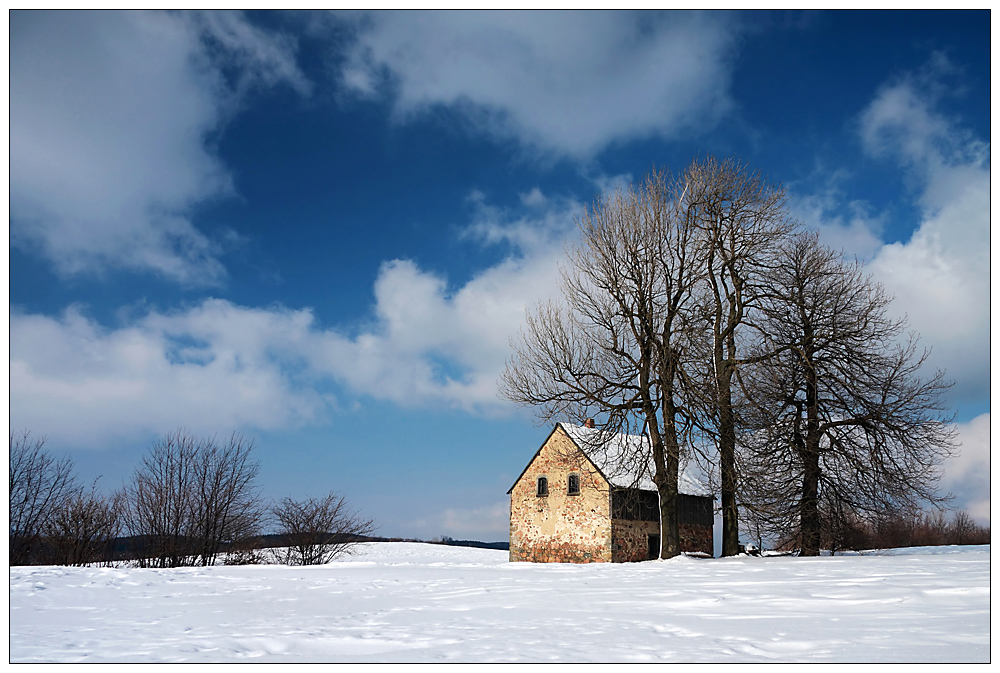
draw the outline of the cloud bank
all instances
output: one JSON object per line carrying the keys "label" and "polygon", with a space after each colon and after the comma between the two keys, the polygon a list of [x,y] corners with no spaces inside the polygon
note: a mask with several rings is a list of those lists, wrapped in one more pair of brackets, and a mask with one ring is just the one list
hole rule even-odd
{"label": "cloud bank", "polygon": [[894,159],[921,186],[917,201],[923,219],[909,241],[882,246],[869,265],[873,273],[895,296],[896,309],[907,314],[914,329],[921,334],[925,344],[934,347],[933,365],[945,368],[957,382],[955,396],[960,399],[989,396],[989,369],[983,365],[989,362],[990,236],[990,174],[988,145],[971,136],[934,109],[934,92],[945,63],[935,59],[928,74],[912,76],[884,88],[862,116],[862,138],[869,153]]}
{"label": "cloud bank", "polygon": [[[88,318],[80,307],[71,307],[58,317],[11,313],[11,427],[28,428],[60,444],[95,447],[112,438],[136,437],[184,426],[194,431],[213,431],[221,427],[283,428],[326,421],[344,398],[365,397],[411,407],[451,407],[477,414],[494,414],[507,408],[496,396],[496,378],[508,355],[510,337],[518,330],[527,307],[555,291],[564,240],[573,230],[574,203],[555,203],[530,216],[516,217],[482,203],[467,236],[486,242],[508,241],[516,253],[455,289],[445,279],[402,259],[384,263],[375,284],[374,320],[351,332],[321,327],[310,310],[240,306],[222,299],[208,299],[186,309],[126,317],[122,326],[111,330]],[[546,201],[539,191],[530,198]]]}
{"label": "cloud bank", "polygon": [[330,402],[308,384],[311,378],[302,371],[301,351],[313,321],[310,312],[238,307],[221,300],[207,300],[190,310],[170,313],[152,312],[118,329],[105,329],[73,306],[58,317],[12,313],[10,327],[11,427],[29,429],[64,447],[100,447],[111,441],[136,438],[182,426],[197,432],[215,432],[220,428],[283,428],[321,420]]}

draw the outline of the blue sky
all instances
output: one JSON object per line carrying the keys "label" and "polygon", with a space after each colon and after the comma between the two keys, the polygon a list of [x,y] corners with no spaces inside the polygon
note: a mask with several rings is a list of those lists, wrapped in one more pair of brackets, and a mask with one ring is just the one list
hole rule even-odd
{"label": "blue sky", "polygon": [[527,307],[558,292],[558,265],[576,238],[574,219],[600,193],[643,176],[653,165],[679,171],[697,156],[737,156],[787,188],[790,212],[829,243],[864,261],[932,352],[929,365],[947,369],[963,451],[945,466],[944,487],[981,520],[989,520],[989,258],[990,16],[968,12],[668,13],[11,13],[10,23],[10,426],[47,437],[50,450],[72,454],[81,476],[113,488],[127,478],[154,437],[181,426],[199,434],[243,433],[255,438],[266,497],[303,496],[341,490],[389,536],[507,539],[507,490],[549,430],[496,396],[496,380]]}

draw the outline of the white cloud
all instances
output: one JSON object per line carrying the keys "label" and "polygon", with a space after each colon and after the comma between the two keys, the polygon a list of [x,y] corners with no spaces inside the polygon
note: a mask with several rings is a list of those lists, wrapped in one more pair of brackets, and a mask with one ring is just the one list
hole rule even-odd
{"label": "white cloud", "polygon": [[168,314],[153,312],[117,330],[105,329],[73,306],[58,318],[12,312],[10,326],[10,416],[12,428],[26,428],[63,446],[98,447],[112,440],[132,439],[182,426],[198,432],[215,432],[225,428],[255,427],[268,430],[321,420],[330,402],[301,379],[306,376],[300,356],[312,334],[312,315],[307,311],[242,308],[221,300],[208,300],[188,311]]}
{"label": "white cloud", "polygon": [[248,25],[239,14],[187,14],[112,12],[14,12],[11,16],[10,73],[10,160],[11,234],[13,243],[41,252],[62,274],[95,273],[109,266],[149,272],[188,284],[216,283],[226,274],[219,260],[220,246],[191,224],[191,210],[201,202],[233,192],[230,175],[206,143],[251,88],[286,82],[304,94],[309,86],[295,65],[292,45],[286,38],[273,38]]}
{"label": "white cloud", "polygon": [[520,194],[521,204],[530,210],[529,214],[514,217],[504,210],[488,204],[480,192],[474,191],[468,199],[476,209],[473,221],[463,232],[463,237],[479,240],[487,244],[506,243],[514,246],[521,256],[529,258],[550,252],[554,243],[558,246],[558,241],[563,240],[575,230],[575,218],[583,211],[583,204],[573,199],[547,197],[536,187],[526,194]]}
{"label": "white cloud", "polygon": [[884,87],[861,116],[861,134],[867,150],[874,155],[895,158],[919,189],[917,200],[922,220],[909,241],[881,246],[870,262],[871,273],[895,296],[894,310],[908,315],[912,328],[922,335],[923,344],[934,347],[931,364],[947,370],[950,378],[956,379],[955,399],[970,399],[988,397],[989,363],[990,237],[990,175],[988,147],[935,109],[936,98],[946,90],[940,80],[949,71],[947,62],[936,56],[924,71]]}
{"label": "white cloud", "polygon": [[910,166],[930,168],[942,162],[957,163],[987,159],[988,145],[976,139],[966,130],[934,110],[939,101],[954,90],[947,80],[958,72],[943,53],[935,52],[926,65],[915,73],[907,73],[882,87],[873,101],[860,117],[861,138],[867,150],[875,156],[893,156]]}
{"label": "white cloud", "polygon": [[339,74],[342,87],[360,96],[369,97],[392,92],[396,118],[401,121],[443,105],[456,109],[471,127],[498,137],[518,139],[524,146],[580,158],[590,157],[611,143],[658,135],[669,137],[710,127],[731,109],[728,88],[735,29],[728,15],[688,13],[508,12],[385,12],[354,16],[357,40]]}
{"label": "white cloud", "polygon": [[957,507],[966,509],[976,520],[989,522],[991,518],[990,509],[990,443],[990,414],[986,413],[975,418],[970,422],[957,424],[958,440],[961,445],[958,454],[944,463],[945,475],[941,483],[944,489],[951,492],[956,498],[953,504]]}
{"label": "white cloud", "polygon": [[818,232],[824,244],[836,250],[840,250],[849,258],[853,257],[866,261],[870,260],[884,244],[881,235],[884,217],[872,213],[869,204],[857,200],[844,203],[843,193],[838,184],[840,175],[835,173],[825,190],[817,193],[802,193],[792,192],[789,199],[789,209],[792,216],[809,228]]}
{"label": "white cloud", "polygon": [[519,195],[522,205],[527,207],[540,208],[545,206],[547,202],[547,199],[539,188],[535,187],[529,193],[523,193]]}
{"label": "white cloud", "polygon": [[295,39],[288,35],[267,33],[251,24],[239,13],[224,11],[210,11],[185,15],[190,24],[200,29],[203,38],[209,42],[215,42],[221,49],[214,52],[212,56],[216,67],[225,65],[233,68],[238,78],[233,92],[239,95],[255,87],[270,87],[285,83],[302,95],[310,95],[313,86],[298,68],[295,56],[297,45]]}

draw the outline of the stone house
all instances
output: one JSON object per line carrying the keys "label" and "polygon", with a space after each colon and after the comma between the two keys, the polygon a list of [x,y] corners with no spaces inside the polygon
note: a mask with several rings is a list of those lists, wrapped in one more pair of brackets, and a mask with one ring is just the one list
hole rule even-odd
{"label": "stone house", "polygon": [[[558,423],[510,489],[510,561],[555,562],[615,562],[640,561],[659,557],[660,543],[659,502],[648,457],[648,440],[643,437],[603,433],[589,418],[585,426]],[[713,496],[687,469],[679,475],[679,512],[681,551],[713,555]],[[618,466],[644,464],[649,466],[639,474]],[[642,455],[646,459],[628,460]]]}

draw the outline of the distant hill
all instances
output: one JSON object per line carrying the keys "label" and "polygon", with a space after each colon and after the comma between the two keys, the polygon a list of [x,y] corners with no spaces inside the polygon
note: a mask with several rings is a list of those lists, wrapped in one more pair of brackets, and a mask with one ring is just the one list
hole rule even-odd
{"label": "distant hill", "polygon": [[[430,541],[408,538],[393,538],[347,534],[331,534],[329,542],[412,542],[452,546],[504,550],[509,550],[509,542],[487,542],[471,540],[456,540],[449,537]],[[151,540],[142,536],[135,537],[119,537],[109,542],[107,550],[98,557],[103,561],[132,559],[143,556],[147,547],[150,546]],[[266,548],[284,547],[296,544],[295,536],[274,534],[256,536],[250,546],[261,549]],[[224,545],[222,552],[228,551],[228,547]]]}
{"label": "distant hill", "polygon": [[455,540],[449,537],[445,537],[440,541],[434,543],[451,546],[471,547],[488,549],[509,550],[509,542],[485,542],[469,540]]}

